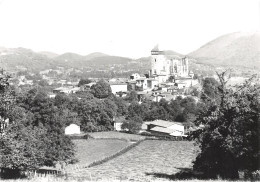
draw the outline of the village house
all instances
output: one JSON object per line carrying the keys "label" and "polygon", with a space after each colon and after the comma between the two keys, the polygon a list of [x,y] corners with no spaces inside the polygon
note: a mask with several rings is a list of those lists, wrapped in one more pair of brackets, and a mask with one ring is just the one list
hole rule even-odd
{"label": "village house", "polygon": [[117,117],[113,118],[114,128],[115,131],[122,131],[122,126],[123,122],[125,119],[125,118],[121,116],[122,117]]}
{"label": "village house", "polygon": [[53,93],[55,94],[59,93],[68,94],[75,93],[80,90],[80,87],[77,87],[69,86],[67,87],[61,87],[53,89]]}
{"label": "village house", "polygon": [[127,83],[118,81],[113,81],[115,82],[109,82],[109,84],[111,88],[112,93],[115,95],[116,95],[120,92],[127,93]]}
{"label": "village house", "polygon": [[71,124],[65,128],[65,135],[80,134],[80,126],[79,126],[75,124]]}

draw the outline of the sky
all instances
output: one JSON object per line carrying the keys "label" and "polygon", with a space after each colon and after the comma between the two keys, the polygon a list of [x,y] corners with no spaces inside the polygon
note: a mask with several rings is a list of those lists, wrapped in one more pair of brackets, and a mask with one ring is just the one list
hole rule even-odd
{"label": "sky", "polygon": [[260,0],[0,0],[0,46],[11,48],[20,47],[28,48],[37,51],[49,51],[61,54],[67,52],[72,52],[84,55],[94,52],[101,52],[112,55],[123,56],[133,58],[145,57],[150,55],[150,51],[157,43],[161,49],[173,50],[183,54],[187,54],[197,49],[206,43],[224,34],[241,31],[244,32],[259,31],[260,23]]}

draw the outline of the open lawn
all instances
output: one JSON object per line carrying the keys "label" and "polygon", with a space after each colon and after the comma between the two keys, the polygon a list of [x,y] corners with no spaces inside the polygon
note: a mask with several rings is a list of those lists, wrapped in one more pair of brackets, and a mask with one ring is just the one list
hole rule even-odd
{"label": "open lawn", "polygon": [[85,140],[87,139],[76,139],[78,140],[73,140],[76,146],[76,156],[79,161],[78,163],[71,165],[70,165],[66,168],[69,170],[73,169],[78,166],[80,167],[89,165],[91,163],[97,160],[99,160],[111,155],[117,152],[130,144],[129,142],[123,140],[113,139],[100,139],[96,140],[92,139]]}
{"label": "open lawn", "polygon": [[88,133],[90,136],[96,139],[98,139],[103,138],[101,139],[108,138],[113,139],[113,138],[126,140],[131,141],[137,141],[141,140],[145,138],[144,136],[132,134],[124,133],[113,131],[110,131],[106,132],[100,132]]}
{"label": "open lawn", "polygon": [[157,180],[159,179],[168,181],[171,176],[181,170],[192,167],[192,161],[196,155],[196,149],[192,142],[184,141],[172,141],[150,140],[146,140],[140,144],[124,154],[113,159],[103,164],[89,168],[82,169],[74,172],[69,173],[70,180],[71,179],[79,177],[87,180],[110,179],[116,179],[127,180],[132,179],[135,181],[142,181]]}

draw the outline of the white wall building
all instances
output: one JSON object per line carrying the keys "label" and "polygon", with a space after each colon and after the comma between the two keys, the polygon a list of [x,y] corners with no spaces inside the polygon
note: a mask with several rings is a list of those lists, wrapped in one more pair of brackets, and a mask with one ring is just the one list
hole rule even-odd
{"label": "white wall building", "polygon": [[113,82],[115,83],[110,82],[109,85],[110,83],[111,90],[113,94],[115,94],[119,92],[127,92],[127,84],[125,83],[121,83]]}
{"label": "white wall building", "polygon": [[79,126],[75,124],[71,124],[65,128],[65,135],[78,134],[80,134],[80,126]]}

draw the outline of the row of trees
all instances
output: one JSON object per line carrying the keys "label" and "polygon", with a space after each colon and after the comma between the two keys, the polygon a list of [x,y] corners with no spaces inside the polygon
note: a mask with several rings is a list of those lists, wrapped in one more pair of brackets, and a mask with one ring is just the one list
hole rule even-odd
{"label": "row of trees", "polygon": [[0,158],[1,160],[0,167],[12,169],[17,171],[21,170],[36,169],[42,166],[53,166],[58,162],[62,162],[71,163],[75,162],[74,152],[75,152],[74,146],[70,139],[64,135],[64,128],[71,119],[69,114],[64,114],[65,111],[56,106],[54,101],[49,98],[45,93],[35,88],[25,92],[20,92],[13,87],[9,85],[9,77],[5,75],[1,75],[0,82],[0,100],[1,98],[0,113],[1,118],[0,121]]}

